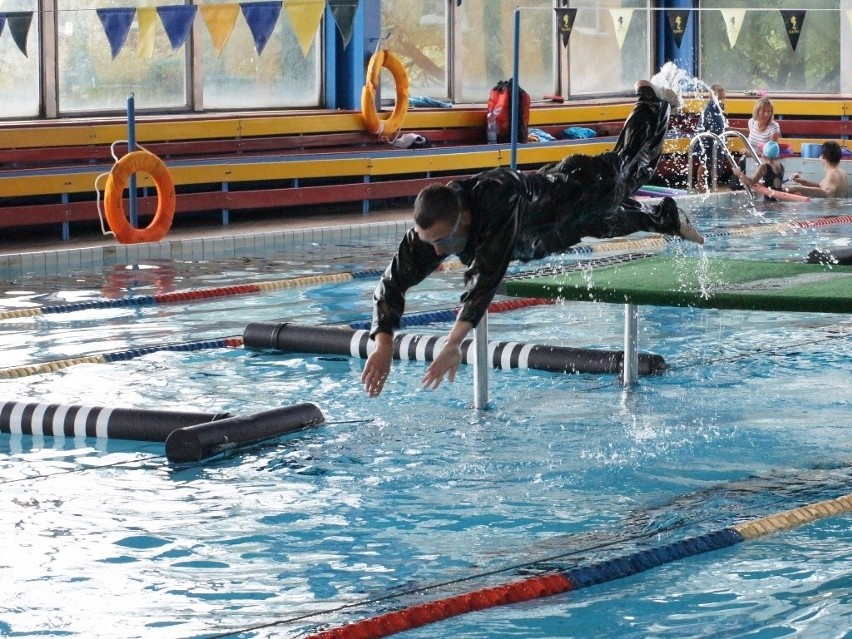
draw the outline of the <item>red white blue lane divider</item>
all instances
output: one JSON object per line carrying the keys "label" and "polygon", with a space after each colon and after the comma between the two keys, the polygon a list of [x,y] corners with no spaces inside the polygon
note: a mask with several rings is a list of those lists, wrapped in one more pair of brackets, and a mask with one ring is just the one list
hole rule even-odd
{"label": "red white blue lane divider", "polygon": [[309,635],[303,639],[377,639],[467,613],[494,607],[538,599],[628,577],[677,560],[717,550],[831,516],[852,512],[852,494],[739,524],[716,531],[585,566],[528,578],[412,606]]}

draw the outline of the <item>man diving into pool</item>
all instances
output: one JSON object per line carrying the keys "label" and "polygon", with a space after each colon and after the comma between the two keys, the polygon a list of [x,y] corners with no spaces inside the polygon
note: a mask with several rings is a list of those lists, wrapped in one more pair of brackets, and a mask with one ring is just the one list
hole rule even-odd
{"label": "man diving into pool", "polygon": [[704,241],[671,197],[649,206],[634,199],[630,195],[652,178],[660,157],[672,107],[678,99],[670,90],[659,89],[646,80],[636,83],[637,99],[613,150],[596,156],[570,155],[529,175],[509,168],[493,169],[464,180],[426,186],[418,195],[414,204],[414,227],[406,233],[374,292],[374,309],[371,335],[376,347],[367,359],[361,379],[367,393],[372,397],[380,395],[391,368],[394,331],[399,328],[407,290],[425,279],[449,255],[456,255],[466,266],[460,312],[441,349],[434,358],[421,382],[425,388],[438,388],[445,375],[453,382],[461,360],[460,343],[483,317],[511,260],[530,260],[561,252],[580,242],[583,237],[612,238],[640,231],[652,231],[679,236],[700,244]]}

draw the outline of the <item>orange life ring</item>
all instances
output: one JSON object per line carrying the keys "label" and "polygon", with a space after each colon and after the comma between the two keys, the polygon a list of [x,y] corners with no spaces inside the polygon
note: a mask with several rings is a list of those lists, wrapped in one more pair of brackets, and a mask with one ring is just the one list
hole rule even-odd
{"label": "orange life ring", "polygon": [[[157,156],[147,151],[139,150],[128,153],[115,163],[107,179],[104,192],[104,213],[109,226],[118,241],[125,244],[149,242],[157,242],[163,239],[171,227],[176,205],[176,197],[174,183],[163,161]],[[131,175],[142,170],[151,176],[157,189],[158,205],[154,218],[147,227],[137,229],[131,225],[125,213],[123,203],[123,193]]]}
{"label": "orange life ring", "polygon": [[[399,132],[408,109],[409,99],[409,80],[404,65],[395,55],[385,48],[376,52],[371,58],[368,65],[365,84],[362,93],[362,113],[366,127],[371,134],[390,136]],[[386,68],[392,75],[395,81],[396,97],[394,108],[390,116],[384,119],[380,118],[376,110],[376,95],[380,80],[381,67]]]}

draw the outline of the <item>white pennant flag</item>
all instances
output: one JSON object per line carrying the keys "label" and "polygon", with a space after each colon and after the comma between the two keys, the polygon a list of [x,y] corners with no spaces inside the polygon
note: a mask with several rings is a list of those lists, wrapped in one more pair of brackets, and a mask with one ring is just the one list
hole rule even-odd
{"label": "white pennant flag", "polygon": [[726,28],[730,46],[732,48],[734,47],[741,29],[746,9],[721,9],[721,11]]}
{"label": "white pennant flag", "polygon": [[615,31],[620,51],[623,47],[624,41],[633,15],[634,9],[610,9],[611,16],[613,21]]}
{"label": "white pennant flag", "polygon": [[852,28],[852,9],[850,9],[846,11],[847,19],[849,23],[851,30]]}

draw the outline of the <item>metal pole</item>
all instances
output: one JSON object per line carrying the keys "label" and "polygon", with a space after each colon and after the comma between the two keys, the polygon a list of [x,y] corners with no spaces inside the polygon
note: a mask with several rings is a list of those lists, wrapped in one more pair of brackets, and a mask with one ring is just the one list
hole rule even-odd
{"label": "metal pole", "polygon": [[479,410],[486,409],[488,402],[488,343],[487,312],[479,322],[474,332],[474,357],[473,361],[474,381],[474,407]]}
{"label": "metal pole", "polygon": [[637,382],[638,376],[638,307],[634,304],[627,303],[624,308],[625,315],[624,332],[624,343],[623,364],[622,385],[627,386],[633,385]]}
{"label": "metal pole", "polygon": [[514,12],[513,51],[513,63],[511,117],[510,167],[513,169],[517,169],[517,148],[519,101],[519,50],[520,28],[520,8],[516,8]]}
{"label": "metal pole", "polygon": [[[130,93],[127,102],[127,118],[128,140],[128,152],[136,151],[135,112],[135,103],[134,94]],[[135,173],[130,175],[128,183],[129,197],[129,218],[130,224],[134,227],[138,227],[138,219],[136,195],[136,190],[137,186]]]}

